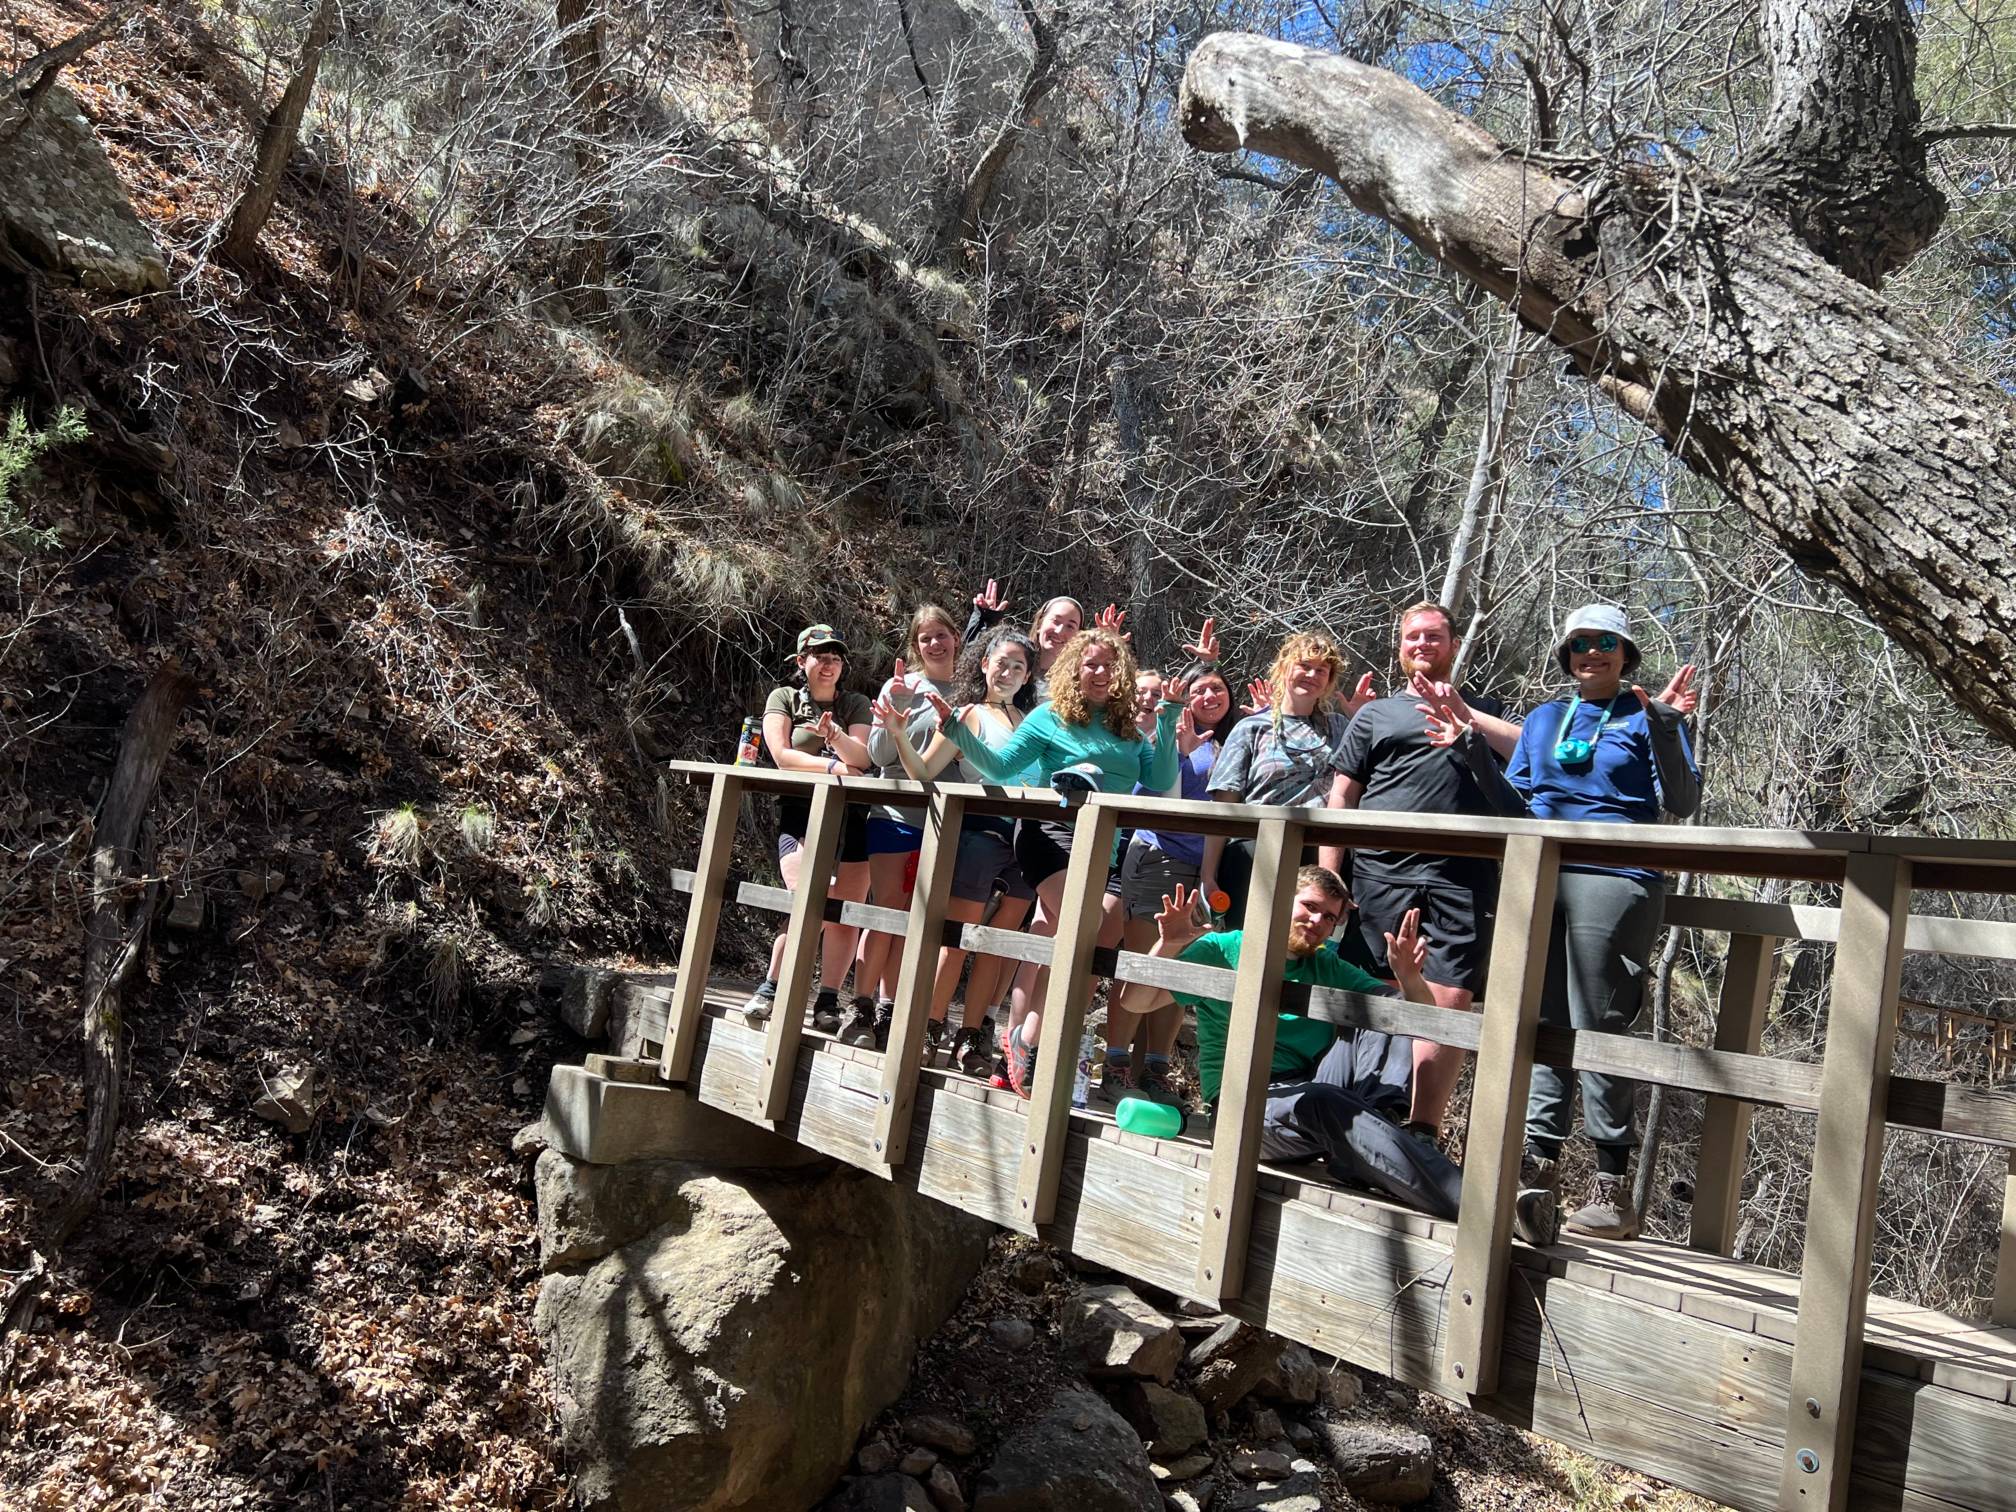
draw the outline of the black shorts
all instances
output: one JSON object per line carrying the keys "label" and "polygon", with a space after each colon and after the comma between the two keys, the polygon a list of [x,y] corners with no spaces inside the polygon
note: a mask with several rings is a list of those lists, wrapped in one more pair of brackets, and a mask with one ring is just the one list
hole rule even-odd
{"label": "black shorts", "polygon": [[1016,861],[1031,888],[1039,887],[1048,878],[1068,867],[1074,827],[1071,823],[1023,819],[1016,823],[1014,845]]}
{"label": "black shorts", "polygon": [[[777,802],[779,860],[802,849],[809,826],[811,804],[809,800],[790,797],[778,797]],[[841,839],[836,858],[837,864],[865,862],[869,859],[867,832],[867,807],[861,804],[848,804],[846,810]]]}
{"label": "black shorts", "polygon": [[1366,873],[1361,870],[1353,875],[1352,888],[1360,937],[1379,974],[1390,975],[1383,935],[1396,929],[1409,908],[1420,908],[1420,932],[1427,946],[1426,978],[1433,983],[1466,988],[1476,995],[1483,993],[1495,908],[1495,886],[1484,888],[1417,874]]}

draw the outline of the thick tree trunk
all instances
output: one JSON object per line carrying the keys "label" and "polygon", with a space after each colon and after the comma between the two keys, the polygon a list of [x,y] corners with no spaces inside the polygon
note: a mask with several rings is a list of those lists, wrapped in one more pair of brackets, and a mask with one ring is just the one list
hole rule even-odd
{"label": "thick tree trunk", "polygon": [[1935,338],[1816,253],[1779,214],[1753,200],[1722,199],[1696,179],[1592,165],[1581,182],[1539,169],[1393,74],[1262,37],[1219,33],[1201,44],[1188,64],[1181,107],[1185,138],[1204,151],[1251,148],[1330,175],[1360,209],[1389,221],[1422,249],[1501,299],[1695,471],[1718,482],[1804,569],[1836,582],[2003,739],[2016,741],[2016,501],[2016,406],[1980,385]]}
{"label": "thick tree trunk", "polygon": [[949,261],[958,248],[978,238],[980,227],[992,203],[999,177],[1032,121],[1034,111],[1054,87],[1060,75],[1060,38],[1069,25],[1068,7],[1059,4],[1046,19],[1031,0],[1018,0],[1020,11],[1032,34],[1033,53],[1013,110],[1002,122],[967,176],[939,233],[937,255],[939,262]]}
{"label": "thick tree trunk", "polygon": [[250,261],[256,251],[257,239],[275,204],[284,168],[293,151],[300,126],[313,92],[320,62],[332,33],[336,14],[335,0],[319,0],[296,70],[260,135],[251,177],[233,212],[218,251],[223,259],[242,264]]}

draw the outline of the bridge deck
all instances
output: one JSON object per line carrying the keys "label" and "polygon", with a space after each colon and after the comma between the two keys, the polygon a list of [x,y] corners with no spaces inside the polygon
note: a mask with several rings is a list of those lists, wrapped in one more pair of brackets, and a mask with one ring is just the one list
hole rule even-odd
{"label": "bridge deck", "polygon": [[[1562,1243],[1541,1252],[1513,1242],[1500,1382],[1492,1395],[1468,1398],[1449,1391],[1439,1369],[1456,1223],[1434,1221],[1300,1167],[1261,1166],[1244,1295],[1221,1304],[1230,1312],[1343,1359],[1741,1508],[1776,1506],[1799,1277],[1661,1241]],[[1015,1193],[1029,1104],[947,1068],[938,1056],[921,1072],[909,1161],[892,1171],[871,1149],[883,1055],[805,1029],[786,1115],[773,1121],[752,1116],[762,1083],[764,1035],[739,1014],[747,984],[711,981],[690,1087],[706,1103],[1005,1226],[1022,1229]],[[1850,1504],[1859,1509],[2016,1509],[2008,1458],[2016,1443],[2016,1332],[1872,1296],[1868,1313]],[[1182,1296],[1192,1294],[1211,1156],[1209,1127],[1166,1141],[1125,1134],[1098,1108],[1072,1111],[1059,1203],[1042,1237],[1088,1259]],[[673,977],[631,977],[640,1008],[632,1053],[657,1055]]]}

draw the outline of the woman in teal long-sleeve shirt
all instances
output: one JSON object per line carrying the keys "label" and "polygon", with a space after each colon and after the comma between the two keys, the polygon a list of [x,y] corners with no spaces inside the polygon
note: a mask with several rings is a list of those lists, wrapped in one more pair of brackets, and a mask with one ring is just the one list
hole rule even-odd
{"label": "woman in teal long-sleeve shirt", "polygon": [[[1165,687],[1153,741],[1145,740],[1135,725],[1133,701],[1136,667],[1126,643],[1108,630],[1082,631],[1068,643],[1053,664],[1049,677],[1050,698],[1000,742],[987,741],[944,708],[940,727],[959,748],[967,770],[987,781],[1011,782],[1028,773],[1055,786],[1058,775],[1067,773],[1106,792],[1129,793],[1137,783],[1154,792],[1166,791],[1177,782],[1179,756],[1173,730],[1185,696],[1180,682]],[[1071,835],[1069,824],[1024,820],[1017,824],[1015,846],[1018,863],[1038,898],[1033,934],[1054,936],[1061,913]],[[1015,982],[1004,1046],[1011,1086],[1024,1097],[1029,1094],[1040,1027],[1039,1003],[1047,981],[1047,969],[1024,965]]]}

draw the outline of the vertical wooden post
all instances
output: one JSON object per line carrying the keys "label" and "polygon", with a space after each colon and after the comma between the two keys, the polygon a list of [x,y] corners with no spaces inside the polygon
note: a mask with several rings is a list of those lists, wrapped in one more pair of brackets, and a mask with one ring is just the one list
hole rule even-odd
{"label": "vertical wooden post", "polygon": [[2016,1150],[2009,1150],[2001,1216],[2001,1227],[1994,1295],[1990,1315],[1991,1323],[1998,1326],[2016,1325]]}
{"label": "vertical wooden post", "polygon": [[1531,1068],[1554,911],[1559,855],[1558,842],[1533,835],[1513,835],[1506,842],[1466,1145],[1461,1206],[1452,1261],[1450,1318],[1443,1364],[1444,1382],[1460,1392],[1482,1396],[1496,1390],[1514,1200],[1524,1137]]}
{"label": "vertical wooden post", "polygon": [[1259,823],[1229,1022],[1195,1286],[1197,1298],[1218,1302],[1238,1296],[1243,1283],[1270,1070],[1276,1039],[1278,1006],[1304,826],[1287,819],[1267,819]]}
{"label": "vertical wooden post", "polygon": [[[1732,1254],[1737,1230],[1752,1105],[1736,1098],[1709,1095],[1706,1102],[1698,1153],[1689,1242],[1694,1249],[1724,1255]],[[1716,1019],[1714,1049],[1749,1054],[1758,1054],[1772,993],[1778,940],[1772,936],[1738,933],[1730,938]]]}
{"label": "vertical wooden post", "polygon": [[688,1079],[713,955],[744,786],[741,776],[725,771],[714,777],[672,996],[670,1000],[660,1066],[660,1077],[675,1084]]}
{"label": "vertical wooden post", "polygon": [[1835,1510],[1847,1505],[1868,1293],[1871,1245],[1898,1007],[1898,987],[1910,896],[1908,863],[1893,855],[1865,854],[1848,856],[1823,1061],[1778,1505]]}
{"label": "vertical wooden post", "polygon": [[936,978],[944,925],[957,859],[965,799],[934,793],[924,816],[920,855],[906,934],[899,944],[903,951],[881,1081],[873,1148],[887,1167],[899,1166],[906,1156],[922,1050]]}
{"label": "vertical wooden post", "polygon": [[1042,1013],[1036,1083],[1027,1109],[1027,1131],[1017,1184],[1017,1210],[1022,1223],[1031,1231],[1053,1219],[1070,1113],[1070,1101],[1089,990],[1089,965],[1100,924],[1116,821],[1112,809],[1088,803],[1079,809],[1073,833],[1067,877]]}
{"label": "vertical wooden post", "polygon": [[756,1101],[755,1117],[773,1122],[785,1116],[803,1030],[806,1001],[820,953],[830,881],[846,818],[845,794],[838,779],[821,783],[813,796],[798,885],[794,892],[775,1006],[766,1027],[763,1074]]}

